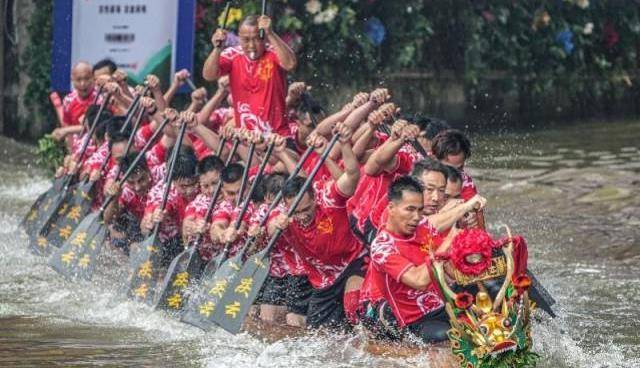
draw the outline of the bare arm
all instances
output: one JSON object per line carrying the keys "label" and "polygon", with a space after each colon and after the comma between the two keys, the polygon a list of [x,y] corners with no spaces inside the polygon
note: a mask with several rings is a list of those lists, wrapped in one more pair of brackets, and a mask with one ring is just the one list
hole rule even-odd
{"label": "bare arm", "polygon": [[478,195],[476,195],[467,202],[457,203],[454,202],[452,205],[446,205],[442,210],[437,213],[427,217],[429,222],[436,230],[440,232],[450,228],[468,212],[475,210],[478,207],[482,208],[486,203],[486,199]]}
{"label": "bare arm", "polygon": [[265,30],[265,34],[268,41],[274,48],[276,54],[277,54],[281,67],[287,71],[293,70],[297,66],[297,61],[294,51],[271,29],[271,20],[268,16],[262,15],[258,21],[258,27]]}
{"label": "bare arm", "polygon": [[386,169],[392,168],[396,165],[397,161],[396,155],[404,143],[400,137],[391,137],[375,150],[373,152],[367,161],[364,166],[364,170],[367,175],[372,176],[378,175]]}
{"label": "bare arm", "polygon": [[414,289],[421,290],[425,290],[431,282],[431,280],[427,264],[422,264],[418,266],[413,266],[406,270],[402,275],[400,281],[404,284]]}
{"label": "bare arm", "polygon": [[209,119],[214,110],[218,108],[226,98],[228,94],[228,77],[223,77],[218,80],[218,88],[216,92],[207,102],[199,113],[197,117],[199,124],[205,124]]}
{"label": "bare arm", "polygon": [[185,83],[186,79],[190,77],[189,70],[183,69],[176,73],[170,86],[163,96],[164,99],[167,105],[171,105],[170,104],[173,98],[181,86]]}
{"label": "bare arm", "polygon": [[341,136],[339,137],[341,147],[342,159],[344,166],[344,171],[341,176],[337,179],[336,183],[338,188],[343,195],[352,196],[355,191],[360,178],[360,172],[357,160],[353,152],[351,144],[351,130],[344,124],[338,124],[336,127],[337,133]]}

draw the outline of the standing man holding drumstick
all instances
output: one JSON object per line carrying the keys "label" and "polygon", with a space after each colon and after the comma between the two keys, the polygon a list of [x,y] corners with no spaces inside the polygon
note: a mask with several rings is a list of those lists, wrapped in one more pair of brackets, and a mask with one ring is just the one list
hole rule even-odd
{"label": "standing man holding drumstick", "polygon": [[[203,78],[208,81],[213,81],[224,75],[230,75],[230,91],[233,98],[233,104],[236,127],[242,127],[263,132],[274,132],[284,136],[290,135],[286,118],[286,107],[285,100],[287,92],[286,73],[294,69],[297,63],[295,54],[287,44],[273,31],[271,18],[263,14],[259,17],[255,15],[248,16],[240,23],[239,32],[240,46],[223,49],[227,31],[223,28],[217,29],[211,38],[214,48],[203,66]],[[262,30],[265,38],[259,37]]]}

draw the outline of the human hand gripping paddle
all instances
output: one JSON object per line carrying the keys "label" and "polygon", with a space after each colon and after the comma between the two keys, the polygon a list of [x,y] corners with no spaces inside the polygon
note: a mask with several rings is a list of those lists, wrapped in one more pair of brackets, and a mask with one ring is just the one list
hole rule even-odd
{"label": "human hand gripping paddle", "polygon": [[[47,207],[50,205],[53,199],[62,189],[64,186],[65,175],[55,178],[50,188],[39,196],[33,204],[23,219],[20,224],[20,225],[28,235],[36,231],[37,220],[39,217],[39,209]],[[103,90],[103,86],[100,85],[92,104],[92,105],[96,105],[99,98]],[[86,113],[83,118],[82,126],[85,126],[87,118]]]}
{"label": "human hand gripping paddle", "polygon": [[[232,281],[240,267],[245,249],[251,242],[250,237],[239,250],[231,257],[227,258],[230,243],[225,244],[223,251],[207,265],[202,281],[194,298],[191,299],[182,321],[193,325],[205,330],[209,330],[213,325],[211,321],[215,313],[201,314],[200,310],[206,310],[208,305],[217,305],[222,296],[221,290]],[[233,225],[236,231],[240,228],[242,219],[247,211],[252,197],[258,185],[262,178],[264,171],[273,151],[275,144],[275,140],[269,144],[258,171],[246,196],[241,209]]]}
{"label": "human hand gripping paddle", "polygon": [[[268,274],[270,267],[270,254],[283,230],[278,228],[271,237],[265,248],[247,259],[234,282],[226,286],[222,299],[216,308],[224,308],[224,313],[217,313],[214,322],[227,331],[234,334],[240,331],[244,320],[256,298]],[[337,142],[340,137],[337,133],[330,141],[322,155],[309,175],[287,211],[287,217],[291,218],[304,195],[313,182],[315,176]]]}
{"label": "human hand gripping paddle", "polygon": [[61,189],[51,197],[51,201],[45,204],[34,221],[33,228],[35,230],[28,233],[29,239],[29,246],[32,252],[41,255],[45,255],[49,253],[49,246],[46,237],[52,224],[57,218],[58,213],[63,205],[68,199],[73,181],[82,163],[90,142],[98,124],[99,119],[107,105],[111,95],[107,93],[94,119],[81,148],[76,167],[74,170],[64,175],[61,184]]}
{"label": "human hand gripping paddle", "polygon": [[[137,245],[137,251],[130,253],[129,272],[126,288],[127,288],[127,295],[136,300],[151,304],[154,300],[158,278],[161,273],[160,266],[162,245],[159,235],[161,222],[157,222],[154,227],[151,233],[147,238]],[[195,119],[195,114],[191,113],[187,115],[183,112],[180,118],[181,128],[170,159],[165,186],[159,209],[162,213],[165,209],[172,186],[175,164],[182,145],[187,126],[187,120]]]}
{"label": "human hand gripping paddle", "polygon": [[[73,231],[90,211],[94,197],[94,193],[97,180],[92,180],[88,178],[83,181],[78,183],[69,199],[58,212],[58,216],[56,220],[51,226],[46,237],[48,244],[59,248],[71,235]],[[134,141],[135,135],[146,109],[142,106],[139,110],[126,146],[124,156],[128,154]],[[119,132],[123,133],[131,123],[132,118],[135,114],[136,108],[138,101],[129,110],[126,119]],[[110,149],[97,172],[102,175],[110,161],[113,152]],[[120,177],[121,170],[120,165],[114,178]]]}
{"label": "human hand gripping paddle", "polygon": [[[199,278],[202,265],[202,260],[197,252],[205,234],[201,232],[197,234],[195,239],[186,249],[173,259],[169,266],[167,273],[157,293],[158,297],[155,303],[155,308],[166,309],[181,311],[185,301],[188,286],[192,284],[194,279]],[[208,222],[212,215],[220,194],[223,183],[221,179],[214,190],[212,197],[205,214],[205,229],[207,228]],[[238,147],[238,138],[235,138],[233,148],[224,166],[228,166]],[[220,147],[225,143],[221,140]],[[222,150],[219,146],[218,151]]]}
{"label": "human hand gripping paddle", "polygon": [[[117,200],[118,195],[112,195],[107,197],[98,211],[90,214],[85,217],[61,248],[55,252],[49,260],[49,264],[59,273],[68,278],[79,278],[90,280],[92,276],[95,263],[105,239],[107,230],[104,221],[104,213],[112,200]],[[165,119],[130,165],[127,170],[117,183],[119,188],[134,171],[139,161],[145,159],[145,154],[155,143],[156,139],[161,135],[164,128],[171,120]]]}

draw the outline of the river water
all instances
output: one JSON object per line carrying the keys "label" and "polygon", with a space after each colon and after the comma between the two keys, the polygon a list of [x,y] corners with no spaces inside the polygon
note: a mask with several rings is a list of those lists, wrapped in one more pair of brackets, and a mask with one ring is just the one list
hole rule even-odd
{"label": "river water", "polygon": [[[496,233],[499,223],[505,223],[528,240],[530,252],[530,267],[558,301],[556,320],[540,314],[534,328],[534,350],[542,356],[541,367],[640,367],[640,195],[640,122],[594,122],[546,129],[534,128],[524,132],[471,133],[476,148],[470,166],[481,192],[490,199],[486,216],[491,230]],[[93,282],[69,282],[62,279],[46,265],[46,260],[31,254],[26,248],[26,237],[17,225],[32,201],[48,186],[46,173],[34,166],[30,148],[0,137],[0,273],[0,367],[30,366],[84,366],[269,367],[425,367],[432,366],[424,356],[405,357],[372,355],[361,348],[358,336],[328,337],[310,334],[273,341],[260,339],[245,333],[234,336],[222,331],[206,333],[181,323],[168,315],[122,299],[117,292],[122,271],[113,255],[106,254]]]}

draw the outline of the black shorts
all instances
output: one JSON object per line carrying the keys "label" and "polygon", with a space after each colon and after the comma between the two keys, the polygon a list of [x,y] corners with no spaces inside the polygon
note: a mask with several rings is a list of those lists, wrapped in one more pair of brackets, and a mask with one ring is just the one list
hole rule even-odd
{"label": "black shorts", "polygon": [[256,299],[256,303],[261,304],[278,305],[280,306],[285,305],[286,292],[287,286],[287,281],[286,277],[280,278],[269,275],[266,279],[260,291],[258,298]]}
{"label": "black shorts", "polygon": [[287,275],[286,303],[288,312],[306,316],[308,311],[309,303],[313,290],[313,288],[308,280],[307,276],[297,276]]}
{"label": "black shorts", "polygon": [[268,276],[264,283],[257,300],[257,304],[267,304],[272,305],[287,306],[287,311],[293,313],[302,315],[306,315],[311,294],[313,289],[306,276],[296,276],[288,275],[282,278]]}
{"label": "black shorts", "polygon": [[347,280],[352,276],[359,276],[364,277],[366,270],[364,270],[364,257],[355,260],[349,265],[332,285],[323,289],[313,289],[309,302],[309,307],[307,315],[307,325],[312,328],[324,327],[339,328],[345,327],[347,323],[344,311],[343,297]]}
{"label": "black shorts", "polygon": [[447,314],[443,308],[430,312],[419,320],[400,329],[397,319],[388,303],[384,300],[376,303],[365,303],[363,311],[363,315],[359,316],[361,322],[373,335],[377,339],[398,341],[406,338],[413,339],[417,339],[425,343],[434,343],[448,340],[447,332],[450,328]]}

